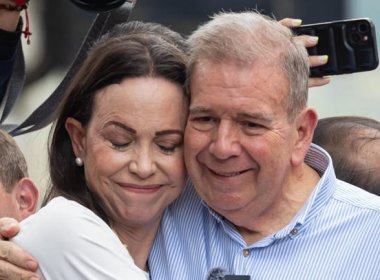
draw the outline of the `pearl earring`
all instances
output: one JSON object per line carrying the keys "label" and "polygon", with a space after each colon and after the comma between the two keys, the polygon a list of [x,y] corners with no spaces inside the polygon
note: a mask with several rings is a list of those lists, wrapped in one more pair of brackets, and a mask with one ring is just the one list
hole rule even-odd
{"label": "pearl earring", "polygon": [[75,160],[76,165],[79,166],[83,166],[83,164],[84,164],[82,159],[80,157],[76,157]]}

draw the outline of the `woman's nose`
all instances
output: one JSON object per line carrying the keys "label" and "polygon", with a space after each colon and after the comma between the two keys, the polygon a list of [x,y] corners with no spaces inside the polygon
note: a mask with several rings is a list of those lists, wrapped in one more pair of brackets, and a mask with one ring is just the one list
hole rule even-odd
{"label": "woman's nose", "polygon": [[144,151],[137,152],[135,158],[131,160],[129,164],[129,168],[130,172],[135,174],[141,178],[146,179],[144,178],[148,178],[154,174],[156,173],[157,167],[153,156],[152,156],[150,151],[144,149]]}

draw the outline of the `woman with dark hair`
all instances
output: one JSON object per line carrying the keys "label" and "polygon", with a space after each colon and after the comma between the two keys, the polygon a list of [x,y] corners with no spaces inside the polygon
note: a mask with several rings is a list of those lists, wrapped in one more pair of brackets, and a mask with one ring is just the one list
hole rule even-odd
{"label": "woman with dark hair", "polygon": [[94,45],[67,92],[52,130],[50,140],[49,158],[51,183],[44,202],[45,206],[35,215],[22,223],[21,232],[14,240],[38,259],[40,272],[44,279],[148,279],[148,255],[165,208],[178,197],[183,188],[186,175],[183,159],[183,133],[187,117],[188,99],[184,91],[186,56],[186,46],[181,36],[162,26],[137,22],[120,25]]}

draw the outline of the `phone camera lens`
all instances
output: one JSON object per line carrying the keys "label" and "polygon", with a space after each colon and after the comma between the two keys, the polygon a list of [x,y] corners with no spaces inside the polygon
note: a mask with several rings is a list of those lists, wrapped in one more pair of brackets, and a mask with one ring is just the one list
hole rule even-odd
{"label": "phone camera lens", "polygon": [[360,23],[358,27],[359,32],[364,33],[366,33],[369,29],[368,25],[365,23]]}
{"label": "phone camera lens", "polygon": [[354,43],[357,43],[361,41],[361,36],[357,33],[353,33],[351,38]]}

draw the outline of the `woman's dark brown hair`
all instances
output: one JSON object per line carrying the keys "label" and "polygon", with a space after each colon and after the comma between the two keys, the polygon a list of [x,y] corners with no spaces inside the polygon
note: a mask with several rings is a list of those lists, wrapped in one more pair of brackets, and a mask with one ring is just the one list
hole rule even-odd
{"label": "woman's dark brown hair", "polygon": [[44,200],[44,204],[54,197],[61,196],[74,200],[95,212],[107,222],[108,220],[97,197],[90,191],[85,181],[83,168],[78,166],[74,163],[75,157],[69,136],[65,128],[65,122],[68,117],[76,118],[85,128],[91,118],[94,99],[99,90],[109,85],[120,83],[126,78],[143,77],[161,77],[184,87],[186,75],[187,52],[185,39],[177,33],[163,26],[151,23],[130,22],[115,27],[111,32],[99,40],[90,51],[87,58],[76,75],[64,98],[56,120],[50,134],[49,163],[51,183]]}

